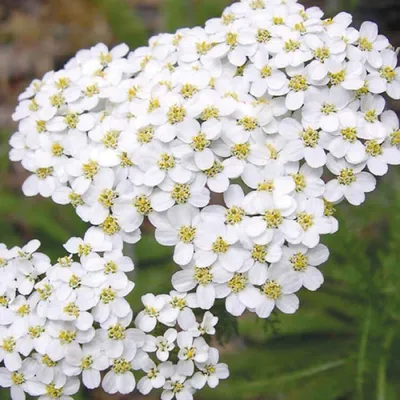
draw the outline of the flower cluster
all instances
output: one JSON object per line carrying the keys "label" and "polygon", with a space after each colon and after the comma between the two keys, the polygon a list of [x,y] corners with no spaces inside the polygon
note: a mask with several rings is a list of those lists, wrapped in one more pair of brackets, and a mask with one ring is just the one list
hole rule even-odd
{"label": "flower cluster", "polygon": [[[376,176],[385,175],[389,165],[400,165],[400,132],[398,116],[386,109],[385,96],[400,99],[400,74],[396,52],[373,22],[364,22],[358,30],[350,26],[353,18],[346,12],[325,20],[319,7],[306,9],[295,1],[243,0],[226,8],[221,17],[208,20],[205,26],[179,30],[174,34],[161,34],[149,39],[149,46],[130,51],[125,44],[109,50],[103,43],[80,52],[61,69],[33,82],[22,95],[13,117],[20,125],[12,137],[10,159],[20,162],[32,174],[23,185],[25,195],[51,197],[57,204],[72,204],[80,218],[92,225],[83,240],[71,239],[65,248],[74,255],[84,250],[122,255],[123,242],[134,243],[140,239],[140,227],[147,218],[155,228],[155,239],[162,245],[174,247],[173,260],[181,269],[171,277],[175,291],[168,296],[144,296],[144,309],[135,319],[138,330],[150,333],[158,323],[168,326],[178,325],[182,332],[170,328],[149,347],[136,338],[139,354],[152,347],[162,363],[177,339],[179,363],[173,379],[169,367],[161,363],[158,370],[166,389],[162,398],[188,399],[192,390],[207,382],[213,387],[218,380],[212,371],[220,371],[220,378],[227,376],[226,368],[212,367],[203,359],[206,352],[215,365],[218,357],[214,351],[206,351],[206,343],[198,336],[205,328],[197,328],[192,308],[211,309],[217,299],[223,299],[227,312],[237,317],[247,310],[267,319],[276,306],[282,313],[295,313],[300,304],[296,292],[303,288],[317,291],[324,279],[318,267],[327,260],[330,251],[321,243],[320,236],[338,231],[334,206],[343,200],[359,206],[376,187]],[[129,307],[122,298],[133,288],[122,272],[109,280],[99,255],[84,255],[78,270],[96,274],[85,296],[85,306],[93,307],[91,314],[83,309],[103,331],[120,319],[130,321]],[[146,394],[153,386],[154,359],[144,364],[148,375],[138,386]],[[116,307],[100,303],[102,284],[115,293]],[[121,391],[126,382],[108,378],[103,383],[110,392]],[[65,317],[62,308],[46,308],[57,321]],[[61,283],[67,299],[71,291],[67,282]],[[195,364],[200,372],[187,379]],[[67,322],[80,330],[78,319]],[[166,351],[157,347],[161,340]]]}
{"label": "flower cluster", "polygon": [[[190,306],[196,308],[195,299],[184,293],[172,292],[168,295],[155,296],[151,294],[142,297],[144,310],[136,316],[136,328],[131,327],[133,313],[125,298],[135,286],[125,275],[134,269],[132,261],[121,252],[100,248],[98,239],[89,232],[84,239],[72,238],[63,246],[70,254],[58,259],[56,265],[51,265],[49,258],[43,254],[35,252],[41,243],[35,239],[22,248],[15,247],[9,250],[0,244],[1,285],[0,290],[0,358],[5,367],[0,368],[0,386],[11,388],[11,399],[16,400],[24,399],[26,393],[44,400],[56,398],[70,399],[79,389],[78,375],[86,387],[92,389],[101,385],[109,393],[131,393],[137,384],[133,370],[141,377],[137,385],[139,391],[147,395],[153,388],[164,388],[163,398],[167,398],[172,393],[181,399],[190,399],[194,391],[205,386],[215,387],[220,380],[228,377],[227,365],[218,363],[219,356],[218,351],[207,344],[204,336],[213,335],[218,318],[207,312],[199,324]],[[98,252],[91,251],[96,246]]]}

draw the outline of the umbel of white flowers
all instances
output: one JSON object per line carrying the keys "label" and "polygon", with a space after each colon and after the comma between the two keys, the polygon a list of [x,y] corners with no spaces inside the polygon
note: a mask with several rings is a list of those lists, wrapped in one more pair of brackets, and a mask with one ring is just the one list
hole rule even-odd
{"label": "umbel of white flowers", "polygon": [[[385,96],[400,99],[400,72],[395,51],[373,22],[364,22],[359,30],[350,27],[352,16],[344,12],[331,19],[323,19],[323,12],[317,7],[306,9],[295,1],[245,0],[227,7],[220,18],[209,19],[204,26],[155,36],[149,40],[149,46],[131,51],[123,44],[109,50],[103,43],[81,51],[58,72],[50,72],[27,87],[13,116],[20,126],[11,138],[11,158],[33,174],[23,184],[24,195],[50,197],[58,204],[72,204],[80,218],[92,225],[83,239],[71,238],[64,248],[81,259],[78,263],[73,256],[62,257],[56,265],[36,266],[31,250],[3,250],[7,276],[1,284],[4,318],[1,353],[5,363],[0,384],[12,387],[13,400],[21,398],[24,390],[30,394],[65,399],[78,390],[78,375],[89,389],[100,385],[100,371],[107,371],[101,384],[108,393],[129,392],[136,386],[132,370],[142,370],[137,387],[144,394],[163,386],[162,399],[192,400],[194,391],[207,385],[214,387],[229,374],[225,364],[218,364],[218,351],[210,348],[202,336],[215,333],[216,318],[209,312],[217,299],[223,299],[228,313],[238,317],[247,310],[267,319],[275,307],[285,313],[295,313],[300,305],[296,292],[303,288],[317,291],[324,279],[318,267],[328,259],[329,251],[320,241],[320,235],[336,233],[339,225],[334,217],[334,205],[344,200],[359,206],[376,186],[376,177],[386,174],[389,165],[400,164],[400,123],[394,112],[385,110]],[[140,241],[140,227],[146,217],[155,228],[155,238],[160,244],[174,247],[173,260],[181,269],[172,276],[173,291],[168,295],[144,295],[144,309],[135,317],[135,328],[131,328],[132,311],[124,298],[134,287],[124,274],[133,268],[131,261],[122,255],[122,244]],[[31,311],[21,318],[16,310],[25,301]],[[196,321],[193,308],[206,310],[201,322]],[[29,331],[32,327],[40,327],[37,338]]]}

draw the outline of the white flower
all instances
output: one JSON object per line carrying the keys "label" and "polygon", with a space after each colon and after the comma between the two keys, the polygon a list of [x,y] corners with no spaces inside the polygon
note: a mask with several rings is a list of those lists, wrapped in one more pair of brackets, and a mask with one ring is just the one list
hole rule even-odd
{"label": "white flower", "polygon": [[347,107],[352,98],[352,94],[341,87],[335,87],[325,88],[313,93],[306,100],[302,113],[303,118],[306,124],[310,124],[315,129],[320,128],[327,132],[335,132],[339,127],[339,113]]}
{"label": "white flower", "polygon": [[186,380],[186,376],[174,374],[169,381],[168,379],[163,387],[164,390],[161,395],[161,400],[171,400],[175,398],[178,400],[193,400],[193,396],[194,390],[191,385],[189,380]]}
{"label": "white flower", "polygon": [[156,189],[152,195],[151,204],[155,211],[160,212],[165,211],[172,207],[175,204],[189,204],[195,207],[203,207],[209,203],[210,197],[209,189],[205,188],[206,177],[198,174],[191,182],[185,183],[176,183],[168,178],[159,185],[160,190]]}
{"label": "white flower", "polygon": [[229,61],[236,66],[242,66],[246,61],[246,57],[254,54],[256,47],[255,36],[250,28],[241,22],[244,20],[235,22],[230,26],[224,27],[223,31],[211,36],[211,41],[218,44],[210,50],[208,54],[210,58],[221,58],[227,56]]}
{"label": "white flower", "polygon": [[149,332],[153,330],[157,323],[157,319],[160,314],[160,312],[166,304],[166,300],[164,296],[155,296],[152,294],[145,294],[141,299],[144,306],[144,310],[140,312],[137,316],[135,320],[135,324],[137,327],[145,332]]}
{"label": "white flower", "polygon": [[156,226],[155,238],[160,243],[167,246],[175,246],[174,251],[173,260],[180,265],[186,265],[191,261],[194,253],[194,246],[193,242],[196,236],[197,226],[200,219],[198,210],[192,206],[187,204],[180,205],[177,205],[171,208],[163,215],[155,215],[149,218],[155,227]]}
{"label": "white flower", "polygon": [[369,94],[361,99],[361,103],[360,107],[359,118],[361,127],[363,128],[360,133],[360,137],[364,139],[371,139],[382,140],[385,136],[385,130],[382,124],[379,120],[379,115],[383,112],[385,105],[385,101],[383,97],[376,95]]}
{"label": "white flower", "polygon": [[347,161],[353,164],[358,164],[365,160],[366,156],[365,148],[359,138],[359,133],[362,127],[355,113],[349,110],[342,113],[339,117],[340,123],[340,127],[338,131],[331,134],[334,135],[328,147],[329,151],[334,157],[339,158],[345,157]]}
{"label": "white flower", "polygon": [[262,284],[260,300],[255,310],[257,314],[260,318],[268,318],[275,306],[284,313],[290,314],[295,313],[299,306],[299,298],[294,294],[301,286],[302,282],[297,275],[286,270],[273,266],[268,269],[268,275],[266,281]]}
{"label": "white flower", "polygon": [[332,232],[332,225],[331,220],[324,215],[324,203],[322,199],[316,198],[305,200],[299,203],[296,214],[296,220],[303,230],[301,242],[303,244],[310,248],[314,248],[319,243],[321,234],[327,234]]}
{"label": "white flower", "polygon": [[164,386],[166,379],[171,377],[174,371],[173,363],[167,362],[162,363],[157,366],[152,360],[148,359],[146,363],[142,367],[143,371],[147,374],[139,380],[137,387],[141,394],[147,395],[153,388],[158,389]]}
{"label": "white flower", "polygon": [[134,389],[136,385],[136,381],[134,376],[131,371],[132,367],[132,362],[136,354],[136,346],[129,345],[131,346],[124,346],[123,352],[121,356],[116,358],[111,361],[111,369],[104,377],[102,381],[102,388],[108,393],[113,394],[117,393],[126,394],[131,393]]}
{"label": "white flower", "polygon": [[197,169],[204,170],[211,168],[215,160],[215,156],[212,150],[212,144],[220,135],[222,124],[213,120],[204,121],[201,125],[197,120],[190,120],[181,124],[178,130],[178,140],[173,142],[172,143],[173,154],[177,157],[182,157],[182,164],[195,162]]}
{"label": "white flower", "polygon": [[282,259],[277,266],[287,267],[301,279],[303,286],[309,290],[314,291],[318,289],[322,284],[324,280],[322,273],[316,267],[326,262],[329,256],[329,250],[324,244],[319,244],[312,249],[308,249],[305,245],[291,245],[283,248],[283,255]]}
{"label": "white flower", "polygon": [[388,47],[389,43],[387,38],[381,35],[378,35],[378,27],[375,23],[367,21],[368,22],[363,22],[360,28],[359,34],[358,47],[352,46],[348,49],[349,54],[349,58],[355,60],[359,60],[363,62],[367,61],[372,67],[377,68],[382,67],[382,58],[380,51]]}
{"label": "white flower", "polygon": [[188,332],[179,332],[177,338],[177,342],[179,349],[178,357],[180,361],[180,365],[184,365],[189,370],[188,375],[192,375],[194,370],[194,362],[206,362],[208,359],[208,353],[209,347],[205,341],[202,337],[195,338]]}
{"label": "white flower", "polygon": [[61,365],[62,371],[68,376],[76,376],[82,374],[82,383],[89,389],[93,389],[99,387],[101,378],[100,371],[104,370],[110,365],[107,357],[101,353],[100,343],[94,341],[89,344],[67,350],[65,357]]}
{"label": "white flower", "polygon": [[252,214],[258,214],[245,222],[245,228],[248,235],[253,238],[260,237],[261,240],[253,239],[258,244],[266,244],[273,238],[274,234],[280,232],[289,243],[298,243],[301,239],[301,226],[296,222],[289,219],[294,213],[297,206],[296,201],[289,195],[272,197],[263,192],[254,203],[252,209]]}
{"label": "white flower", "polygon": [[194,243],[197,248],[195,254],[194,259],[198,267],[208,267],[216,261],[219,260],[223,266],[225,268],[229,271],[236,271],[240,269],[248,255],[246,251],[235,245],[237,238],[235,233],[228,229],[226,225],[222,221],[218,220],[212,221],[210,218],[198,224],[197,234]]}
{"label": "white flower", "polygon": [[367,78],[368,86],[370,92],[375,94],[376,93],[381,93],[386,92],[392,98],[397,100],[400,99],[400,71],[397,67],[397,55],[395,51],[386,49],[381,52],[382,60],[382,65],[378,71],[374,71],[369,74]]}
{"label": "white flower", "polygon": [[376,185],[376,180],[373,175],[366,172],[359,172],[363,169],[364,165],[353,165],[348,163],[343,159],[335,159],[334,157],[330,156],[327,163],[328,169],[338,177],[332,180],[327,183],[324,197],[331,202],[337,202],[345,198],[350,204],[359,205],[365,201],[365,193],[368,193],[374,190]]}
{"label": "white flower", "polygon": [[210,388],[214,388],[219,385],[219,380],[223,379],[227,379],[229,376],[229,372],[228,368],[226,364],[218,363],[219,359],[219,354],[218,350],[214,348],[209,348],[209,354],[207,363],[200,363],[196,362],[196,366],[200,369],[200,372],[196,372],[192,378],[191,381],[192,386],[196,389],[202,389],[207,383]]}
{"label": "white flower", "polygon": [[25,400],[25,392],[32,396],[37,396],[41,394],[41,386],[35,379],[36,367],[36,363],[32,358],[28,358],[23,361],[21,368],[16,371],[10,371],[5,368],[0,368],[0,386],[4,388],[10,388],[10,396],[12,400]]}
{"label": "white flower", "polygon": [[16,371],[21,368],[22,364],[22,360],[20,354],[23,351],[20,348],[19,339],[24,333],[23,331],[19,330],[17,325],[13,325],[8,328],[0,326],[0,341],[1,345],[0,350],[0,359],[4,364],[6,368],[10,371]]}
{"label": "white flower", "polygon": [[324,141],[324,133],[318,129],[316,129],[309,125],[307,121],[303,121],[303,124],[301,124],[293,118],[284,118],[279,125],[279,134],[288,141],[281,154],[284,160],[291,161],[297,161],[304,158],[308,165],[313,168],[316,168],[324,166],[326,162],[326,154],[323,147]]}
{"label": "white flower", "polygon": [[74,400],[71,396],[77,393],[79,389],[80,383],[79,379],[74,377],[67,377],[59,371],[56,371],[52,380],[52,381],[47,384],[41,384],[39,400],[50,400],[55,398],[59,398],[67,400]]}

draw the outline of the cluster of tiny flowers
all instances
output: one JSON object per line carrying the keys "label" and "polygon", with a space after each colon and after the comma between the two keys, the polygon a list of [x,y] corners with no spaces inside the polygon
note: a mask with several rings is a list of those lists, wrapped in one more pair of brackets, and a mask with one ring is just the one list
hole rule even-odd
{"label": "cluster of tiny flowers", "polygon": [[164,388],[162,398],[192,399],[193,392],[205,386],[216,387],[220,379],[226,379],[229,373],[226,365],[218,363],[219,355],[217,350],[209,346],[204,338],[214,334],[218,319],[209,312],[205,313],[202,321],[198,323],[191,307],[196,307],[195,296],[177,292],[156,296],[149,294],[143,297],[144,310],[136,316],[136,327],[132,327],[133,312],[125,298],[135,286],[125,275],[134,269],[132,261],[121,252],[99,247],[98,239],[89,233],[84,239],[72,238],[63,246],[70,254],[58,259],[56,265],[51,265],[49,257],[36,251],[40,244],[37,240],[30,241],[25,247],[8,249],[0,244],[0,362],[5,366],[0,368],[0,386],[11,388],[11,399],[24,400],[26,393],[44,400],[59,399],[67,400],[80,389],[79,375],[85,387],[92,389],[102,386],[107,393],[130,393],[136,388],[135,370],[140,377],[137,386],[140,393],[147,394],[154,388]]}
{"label": "cluster of tiny flowers", "polygon": [[[47,316],[80,332],[94,321],[106,333],[111,325],[127,326],[133,316],[123,298],[134,286],[118,274],[112,282],[104,271],[88,271],[88,259],[102,265],[91,251],[122,255],[122,244],[140,241],[140,228],[146,218],[155,228],[155,239],[162,245],[174,247],[173,260],[181,269],[171,277],[175,292],[160,296],[148,295],[143,298],[144,310],[134,319],[139,332],[153,332],[159,325],[170,327],[153,341],[134,335],[137,353],[122,356],[134,366],[143,353],[156,352],[157,361],[146,358],[146,376],[138,382],[139,390],[146,394],[153,388],[164,386],[163,398],[185,400],[206,383],[213,387],[228,374],[225,364],[220,367],[216,350],[210,350],[200,334],[214,332],[212,315],[207,310],[202,325],[197,325],[192,308],[211,310],[217,298],[225,302],[226,311],[237,317],[247,310],[267,319],[275,307],[284,313],[295,313],[300,305],[296,293],[303,287],[314,292],[324,283],[319,267],[328,259],[329,252],[319,236],[337,232],[334,206],[344,200],[357,207],[376,188],[376,176],[387,174],[388,166],[400,164],[400,132],[397,114],[386,109],[386,97],[400,100],[400,74],[396,52],[373,22],[364,22],[358,30],[350,26],[353,18],[346,12],[325,20],[319,7],[305,8],[294,1],[268,0],[243,0],[226,8],[221,17],[208,20],[204,27],[182,29],[173,34],[161,34],[149,39],[149,45],[130,52],[125,44],[109,50],[103,43],[79,52],[64,68],[33,82],[22,95],[13,117],[20,127],[12,137],[10,158],[32,173],[22,186],[26,196],[42,195],[59,204],[72,204],[80,218],[92,225],[83,240],[71,239],[65,248],[84,257],[77,269],[95,274],[85,292],[84,302],[74,299],[80,315],[63,322],[65,301],[73,292],[64,275],[56,276],[65,298],[58,300],[59,308],[48,307],[46,300],[38,302]],[[111,393],[133,389],[132,377],[117,380],[120,363],[106,375],[102,386]],[[115,297],[105,305],[100,296],[104,289]],[[172,351],[177,363],[172,373],[167,357]],[[88,247],[91,256],[79,254]],[[78,307],[93,307],[91,312]]]}

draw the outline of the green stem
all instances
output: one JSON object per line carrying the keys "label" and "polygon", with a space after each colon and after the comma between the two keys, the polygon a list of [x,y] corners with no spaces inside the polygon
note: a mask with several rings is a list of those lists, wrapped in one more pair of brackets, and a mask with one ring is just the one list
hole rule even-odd
{"label": "green stem", "polygon": [[378,366],[377,385],[377,400],[385,400],[386,386],[386,379],[388,356],[392,342],[394,338],[395,331],[393,327],[389,327],[384,337],[382,347],[381,355]]}
{"label": "green stem", "polygon": [[363,390],[364,384],[365,361],[366,359],[367,347],[369,336],[371,324],[372,309],[371,302],[368,307],[362,329],[357,362],[357,387],[358,399],[363,400],[364,396]]}

